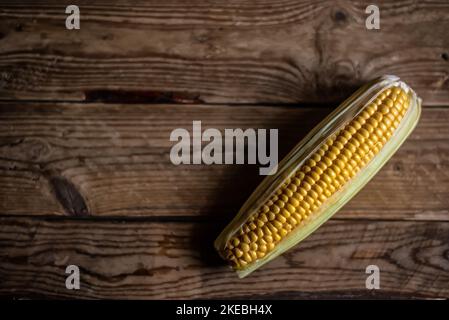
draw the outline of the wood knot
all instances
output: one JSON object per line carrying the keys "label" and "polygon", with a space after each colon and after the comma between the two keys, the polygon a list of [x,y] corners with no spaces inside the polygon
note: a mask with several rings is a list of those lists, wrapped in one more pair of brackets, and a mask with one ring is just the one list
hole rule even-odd
{"label": "wood knot", "polygon": [[105,41],[115,40],[114,39],[114,35],[109,33],[107,34],[105,34],[101,36],[101,39]]}
{"label": "wood knot", "polygon": [[393,166],[394,171],[398,173],[402,173],[404,169],[404,167],[402,163],[400,162],[396,162]]}
{"label": "wood knot", "polygon": [[340,9],[338,9],[334,11],[332,15],[332,20],[338,25],[343,25],[347,23],[348,21],[348,17],[346,12]]}
{"label": "wood knot", "polygon": [[74,185],[70,181],[63,177],[57,176],[59,177],[50,177],[49,181],[52,187],[54,193],[57,199],[64,209],[67,214],[74,216],[89,216],[89,211],[83,197]]}
{"label": "wood knot", "polygon": [[334,20],[338,22],[343,21],[343,22],[346,21],[347,18],[346,15],[343,11],[337,10],[334,15]]}

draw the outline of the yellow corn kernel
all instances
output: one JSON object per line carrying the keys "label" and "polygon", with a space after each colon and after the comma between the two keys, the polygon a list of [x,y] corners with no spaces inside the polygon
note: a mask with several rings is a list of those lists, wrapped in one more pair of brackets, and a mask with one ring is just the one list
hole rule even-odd
{"label": "yellow corn kernel", "polygon": [[255,261],[264,257],[292,232],[304,225],[304,220],[314,216],[320,208],[321,204],[342,188],[344,184],[354,177],[361,168],[375,156],[389,139],[401,120],[410,104],[410,99],[403,89],[395,86],[394,90],[388,89],[380,93],[373,103],[369,103],[360,111],[358,116],[351,121],[336,134],[328,139],[316,152],[312,154],[292,176],[293,178],[278,189],[271,198],[266,201],[254,215],[236,231],[226,244],[223,254],[235,269],[243,269],[249,266]]}

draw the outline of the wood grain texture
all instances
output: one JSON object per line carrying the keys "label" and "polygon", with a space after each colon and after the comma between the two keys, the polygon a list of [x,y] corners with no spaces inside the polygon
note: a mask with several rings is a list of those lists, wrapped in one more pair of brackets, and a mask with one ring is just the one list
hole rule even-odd
{"label": "wood grain texture", "polygon": [[[192,120],[201,120],[203,130],[210,127],[217,128],[223,133],[225,128],[278,128],[280,159],[317,123],[329,113],[329,109],[301,109],[276,106],[268,107],[149,105],[53,104],[4,103],[0,105],[0,213],[4,215],[139,216],[199,216],[205,218],[228,220],[232,217],[261,180],[258,165],[173,165],[169,157],[170,149],[176,142],[169,142],[170,132],[176,128],[185,128],[192,132]],[[420,123],[412,135],[384,168],[337,216],[348,218],[431,220],[449,220],[449,109],[424,108]]]}
{"label": "wood grain texture", "polygon": [[[381,17],[381,31],[365,30],[366,7],[371,1],[255,0],[208,1],[156,0],[76,1],[81,11],[81,31],[65,29],[65,8],[72,0],[0,0],[0,197],[0,296],[19,298],[242,298],[449,298],[449,107],[449,13],[449,1],[378,1]],[[396,74],[413,87],[423,99],[425,106],[418,128],[379,174],[337,215],[297,247],[241,281],[219,259],[211,243],[262,179],[256,165],[172,165],[169,158],[171,131],[177,127],[191,130],[192,120],[201,120],[204,128],[279,128],[280,159],[341,100],[367,81],[383,74]],[[81,291],[65,289],[65,267],[73,263],[81,268]],[[381,271],[381,290],[365,290],[366,265],[377,264]]]}
{"label": "wood grain texture", "polygon": [[368,80],[383,74],[396,74],[410,84],[423,98],[427,105],[449,105],[449,36],[449,3],[445,1],[377,1],[381,11],[381,29],[373,31],[365,29],[366,7],[371,1],[343,1],[281,0],[276,2],[263,0],[240,0],[220,2],[171,0],[161,1],[77,1],[81,11],[81,30],[65,29],[65,8],[71,1],[2,1],[0,7],[0,99],[24,99],[104,101],[240,103],[283,103],[339,101]]}
{"label": "wood grain texture", "polygon": [[[212,239],[217,235],[220,225],[205,223],[174,223],[136,222],[118,223],[99,221],[54,220],[46,221],[42,219],[16,218],[0,218],[0,295],[27,297],[127,298],[170,298],[174,299],[207,298],[233,298],[282,297],[297,298],[333,296],[337,295],[349,297],[449,297],[449,237],[449,222],[351,221],[330,221],[293,250],[271,262],[242,281],[217,258],[212,248]],[[78,292],[65,289],[65,267],[71,264],[79,265],[81,272],[81,288]],[[381,271],[381,289],[373,292],[365,289],[366,267],[372,264],[378,265]]]}

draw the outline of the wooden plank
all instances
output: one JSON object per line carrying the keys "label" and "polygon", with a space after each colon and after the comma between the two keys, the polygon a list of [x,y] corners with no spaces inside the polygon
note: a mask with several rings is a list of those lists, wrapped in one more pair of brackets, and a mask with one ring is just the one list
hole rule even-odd
{"label": "wooden plank", "polygon": [[[328,113],[329,109],[304,109],[280,107],[181,106],[173,105],[136,105],[124,107],[120,105],[32,104],[0,104],[0,213],[8,215],[81,215],[106,216],[197,216],[226,220],[232,217],[261,180],[257,165],[173,165],[169,158],[170,149],[176,142],[169,142],[170,132],[176,128],[185,128],[192,132],[192,120],[201,120],[203,129],[212,127],[224,132],[224,128],[279,128],[279,160],[318,122]],[[355,199],[338,214],[342,218],[449,220],[449,144],[449,109],[430,108],[424,110],[417,129],[394,157]]]}
{"label": "wooden plank", "polygon": [[[228,298],[287,297],[291,298],[352,296],[361,297],[449,297],[449,260],[447,254],[449,247],[449,222],[359,221],[330,221],[293,250],[271,262],[242,281],[219,260],[212,248],[212,241],[218,232],[218,224],[200,223],[115,222],[65,220],[45,221],[41,219],[15,218],[0,218],[0,294],[18,297],[135,298]],[[81,290],[73,291],[65,289],[65,267],[71,263],[80,267]],[[380,291],[370,291],[365,289],[366,267],[373,264],[380,268]]]}
{"label": "wooden plank", "polygon": [[262,1],[229,1],[211,4],[203,0],[185,2],[181,0],[139,1],[77,1],[81,11],[81,30],[69,30],[65,29],[65,7],[72,1],[2,1],[0,8],[0,99],[38,99],[92,101],[100,100],[154,102],[259,103],[335,102],[348,95],[368,80],[383,74],[396,74],[412,85],[424,99],[427,105],[449,105],[448,61],[449,51],[449,3],[445,1],[377,1],[381,11],[381,30],[367,30],[365,26],[366,8],[371,1],[324,1],[302,0]]}

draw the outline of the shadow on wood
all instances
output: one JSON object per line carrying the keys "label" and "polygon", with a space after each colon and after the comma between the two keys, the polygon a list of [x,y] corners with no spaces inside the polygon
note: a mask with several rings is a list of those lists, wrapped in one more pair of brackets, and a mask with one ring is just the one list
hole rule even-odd
{"label": "shadow on wood", "polygon": [[[233,201],[228,213],[216,215],[215,223],[212,226],[208,224],[200,223],[195,224],[192,231],[192,249],[199,252],[201,259],[206,266],[218,266],[226,263],[221,259],[213,246],[214,241],[227,224],[232,220],[246,200],[265,177],[259,174],[259,165],[235,165],[228,169],[234,171],[233,175],[237,180],[229,182],[220,188],[219,193],[213,195],[219,205],[223,203],[222,198],[238,198],[238,201]],[[329,109],[321,109],[322,112],[310,111],[306,112],[299,118],[293,117],[289,119],[290,123],[286,124],[287,128],[295,129],[287,132],[286,136],[279,136],[278,146],[279,148],[279,162],[293,148],[295,144],[301,140],[309,131],[329,113]],[[265,123],[260,123],[261,127],[273,128],[273,124],[268,121]],[[209,213],[210,217],[214,217],[214,210]],[[278,130],[284,134],[284,131]],[[296,127],[295,123],[299,124]]]}

